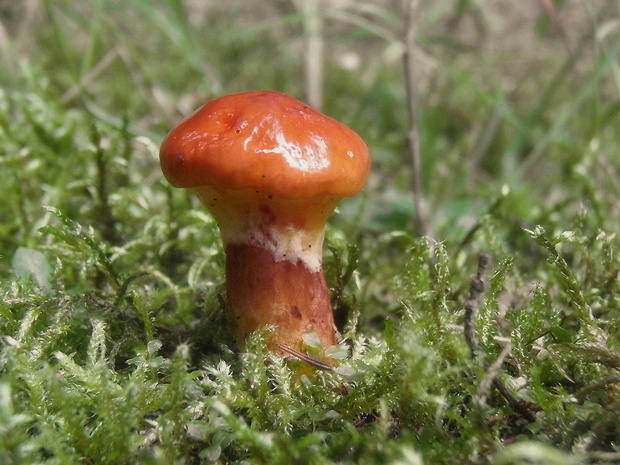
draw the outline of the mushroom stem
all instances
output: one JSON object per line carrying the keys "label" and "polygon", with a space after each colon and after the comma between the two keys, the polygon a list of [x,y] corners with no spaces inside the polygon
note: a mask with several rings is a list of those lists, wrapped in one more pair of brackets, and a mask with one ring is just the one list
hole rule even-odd
{"label": "mushroom stem", "polygon": [[322,269],[313,272],[301,261],[278,260],[271,251],[258,246],[246,244],[229,244],[226,248],[226,286],[228,300],[232,314],[236,339],[241,342],[257,329],[270,325],[278,327],[268,341],[268,348],[277,353],[282,353],[277,344],[283,345],[299,351],[303,349],[302,334],[315,331],[325,347],[336,344],[333,315],[326,283]]}
{"label": "mushroom stem", "polygon": [[237,341],[242,344],[252,332],[267,326],[273,326],[275,330],[267,342],[269,349],[278,354],[285,355],[278,345],[283,345],[297,351],[303,351],[303,333],[315,332],[325,347],[336,344],[334,321],[328,290],[322,267],[322,249],[326,219],[340,199],[334,196],[306,199],[286,199],[248,189],[233,190],[211,187],[200,187],[192,189],[218,222],[226,255],[226,288],[228,303],[232,314],[233,332]]}

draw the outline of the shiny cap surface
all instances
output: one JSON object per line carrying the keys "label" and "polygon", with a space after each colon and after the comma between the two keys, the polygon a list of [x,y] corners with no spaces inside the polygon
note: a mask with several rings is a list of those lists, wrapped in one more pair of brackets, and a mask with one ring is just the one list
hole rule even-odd
{"label": "shiny cap surface", "polygon": [[188,117],[169,133],[162,144],[160,152],[160,164],[165,177],[175,187],[193,188],[203,186],[211,186],[228,189],[241,189],[250,188],[284,198],[308,198],[322,195],[337,196],[353,196],[365,185],[369,174],[370,160],[366,144],[356,133],[341,123],[320,113],[296,99],[275,91],[256,91],[228,95],[213,100]]}

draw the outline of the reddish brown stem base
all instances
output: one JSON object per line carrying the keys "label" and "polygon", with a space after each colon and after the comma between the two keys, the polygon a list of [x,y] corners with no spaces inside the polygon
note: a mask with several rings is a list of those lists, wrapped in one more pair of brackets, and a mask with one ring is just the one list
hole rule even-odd
{"label": "reddish brown stem base", "polygon": [[244,244],[229,244],[226,248],[226,281],[228,302],[232,312],[235,337],[241,343],[254,331],[268,325],[274,326],[275,330],[268,342],[268,346],[273,352],[283,354],[276,344],[284,345],[298,351],[303,350],[302,334],[315,331],[325,347],[336,344],[333,315],[326,282],[322,270],[316,272],[310,271],[302,261],[295,263],[285,260],[275,261],[273,254],[269,251],[256,246]]}

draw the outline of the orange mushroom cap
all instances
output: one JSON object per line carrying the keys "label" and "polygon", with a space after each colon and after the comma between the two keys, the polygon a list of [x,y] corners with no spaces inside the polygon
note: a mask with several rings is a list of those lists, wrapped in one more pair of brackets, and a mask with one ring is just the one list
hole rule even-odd
{"label": "orange mushroom cap", "polygon": [[356,133],[341,123],[318,112],[296,99],[275,91],[256,91],[228,95],[211,101],[184,120],[168,134],[161,147],[160,160],[162,171],[169,182],[175,187],[194,188],[206,186],[228,189],[253,189],[283,198],[301,199],[324,195],[338,197],[354,196],[363,186],[369,176],[370,162],[367,146]]}

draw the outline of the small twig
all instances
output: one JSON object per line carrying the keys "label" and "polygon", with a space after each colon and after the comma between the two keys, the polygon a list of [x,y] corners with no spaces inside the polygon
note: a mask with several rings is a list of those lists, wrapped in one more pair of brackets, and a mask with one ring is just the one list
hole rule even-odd
{"label": "small twig", "polygon": [[[506,400],[513,410],[517,411],[530,422],[534,422],[536,418],[525,405],[524,403],[517,399],[498,376],[502,366],[511,349],[511,345],[509,342],[504,348],[495,362],[491,364],[484,362],[486,374],[479,385],[475,401],[478,406],[485,405],[491,383],[497,389]],[[481,355],[483,351],[482,348],[477,341],[475,333],[475,319],[480,299],[485,290],[485,283],[483,277],[488,267],[490,260],[489,256],[485,254],[479,254],[477,274],[471,279],[470,286],[470,293],[464,304],[465,311],[464,324],[464,336],[473,356]]]}
{"label": "small twig", "polygon": [[478,303],[486,287],[483,277],[490,261],[489,255],[484,254],[480,254],[478,260],[478,267],[476,275],[471,279],[470,286],[470,292],[468,297],[464,304],[465,313],[464,320],[464,337],[473,355],[483,351],[476,339],[475,332],[475,315],[477,311]]}
{"label": "small twig", "polygon": [[525,403],[515,397],[512,393],[502,381],[496,376],[493,381],[493,385],[501,394],[506,400],[513,410],[518,412],[531,423],[535,423],[536,418],[532,412],[528,408]]}
{"label": "small twig", "polygon": [[473,400],[476,405],[483,407],[486,403],[492,386],[496,384],[496,380],[507,357],[512,349],[512,345],[509,341],[504,347],[495,361],[486,368],[486,372],[479,384],[476,395]]}
{"label": "small twig", "polygon": [[405,36],[404,70],[410,128],[407,137],[412,166],[412,187],[415,210],[415,222],[419,233],[424,236],[434,236],[429,219],[429,209],[424,194],[422,182],[422,173],[420,126],[418,115],[419,107],[419,98],[416,80],[416,69],[414,57],[416,45],[416,20],[419,9],[417,0],[408,0],[407,4]]}
{"label": "small twig", "polygon": [[280,349],[297,358],[304,361],[317,368],[328,371],[334,371],[332,366],[318,360],[307,355],[297,351],[285,345],[276,343],[276,346]]}

